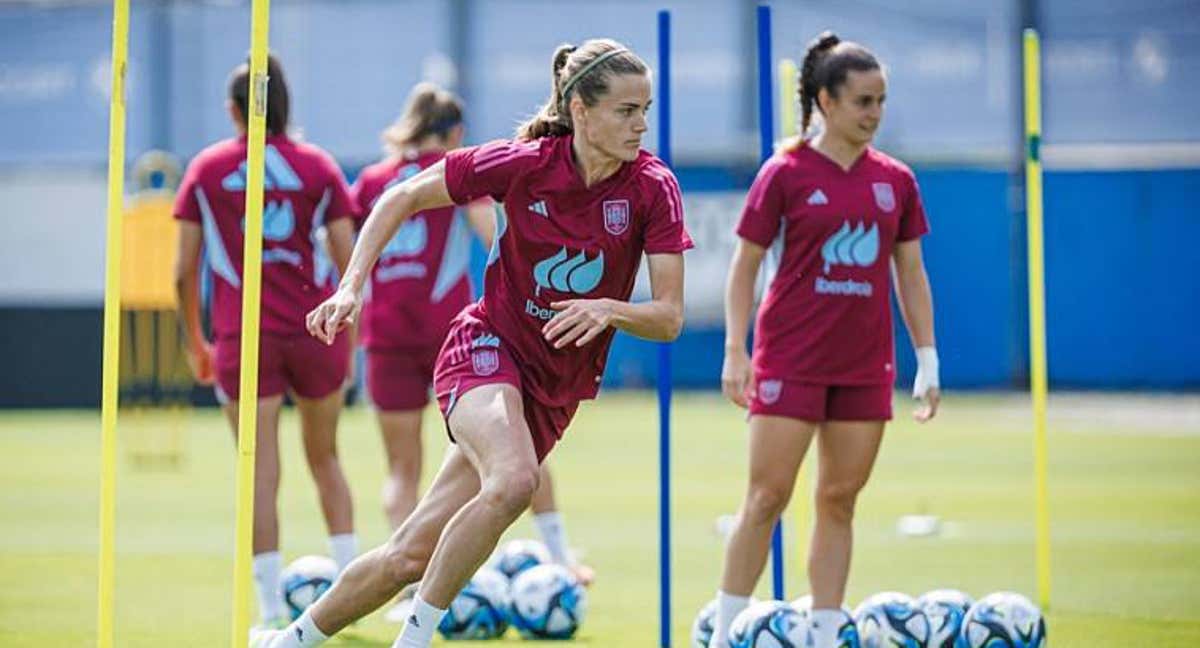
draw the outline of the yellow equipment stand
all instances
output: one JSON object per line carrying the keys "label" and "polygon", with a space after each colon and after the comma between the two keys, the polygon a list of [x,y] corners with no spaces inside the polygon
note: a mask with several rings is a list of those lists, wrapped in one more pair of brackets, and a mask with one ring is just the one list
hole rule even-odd
{"label": "yellow equipment stand", "polygon": [[[120,380],[120,403],[132,417],[125,429],[126,447],[135,469],[177,468],[183,463],[185,451],[184,421],[194,382],[187,364],[186,354],[175,306],[173,275],[177,252],[178,226],[173,217],[174,191],[180,176],[180,165],[171,155],[152,150],[141,156],[132,169],[137,190],[129,199],[122,228],[121,295],[122,314]],[[162,174],[162,186],[153,187],[154,174]],[[166,417],[158,415],[165,408]]]}

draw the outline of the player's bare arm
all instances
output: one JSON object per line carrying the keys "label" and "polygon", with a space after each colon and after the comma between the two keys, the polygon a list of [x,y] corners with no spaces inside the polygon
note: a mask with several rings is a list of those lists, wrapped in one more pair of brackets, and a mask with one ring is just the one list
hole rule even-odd
{"label": "player's bare arm", "polygon": [[594,299],[566,300],[550,304],[559,313],[543,327],[543,335],[558,349],[573,343],[577,346],[584,346],[611,326],[641,338],[658,341],[671,341],[678,337],[683,321],[683,287],[684,265],[682,254],[649,254],[647,258],[650,275],[652,299],[646,302],[634,303],[610,299]]}
{"label": "player's bare arm", "polygon": [[307,315],[306,324],[309,333],[330,345],[339,331],[356,321],[362,306],[362,289],[374,265],[387,243],[396,233],[405,220],[420,211],[453,205],[445,184],[444,163],[440,162],[422,171],[412,178],[385,191],[376,202],[364,225],[336,293]]}

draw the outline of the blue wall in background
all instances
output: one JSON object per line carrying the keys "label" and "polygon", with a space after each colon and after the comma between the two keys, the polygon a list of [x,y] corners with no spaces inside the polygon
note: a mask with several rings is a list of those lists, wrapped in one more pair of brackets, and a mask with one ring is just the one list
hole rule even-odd
{"label": "blue wall in background", "polygon": [[1067,172],[1048,174],[1045,190],[1047,265],[1048,360],[1052,382],[1061,385],[1096,386],[1200,386],[1200,234],[1200,170],[1137,172]]}

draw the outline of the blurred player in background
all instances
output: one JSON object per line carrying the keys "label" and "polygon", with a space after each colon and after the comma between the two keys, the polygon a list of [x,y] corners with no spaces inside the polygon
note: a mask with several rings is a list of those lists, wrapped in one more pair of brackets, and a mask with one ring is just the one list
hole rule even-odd
{"label": "blurred player in background", "polygon": [[[286,626],[287,614],[279,587],[282,560],[279,551],[279,523],[276,501],[280,479],[278,426],[285,393],[291,394],[299,414],[307,464],[315,482],[328,531],[331,555],[341,570],[357,555],[357,543],[353,528],[351,495],[336,451],[336,432],[350,350],[348,336],[339,334],[329,345],[318,342],[305,332],[305,314],[331,294],[314,258],[315,232],[327,227],[329,247],[336,265],[344,271],[352,248],[354,207],[340,169],[327,152],[289,137],[289,91],[280,62],[271,55],[268,70],[264,189],[262,297],[257,442],[254,495],[253,568],[263,626]],[[174,213],[180,223],[176,289],[180,314],[186,330],[192,368],[199,383],[213,384],[236,435],[240,365],[241,291],[247,145],[246,128],[249,70],[245,63],[236,68],[230,77],[227,109],[239,136],[209,146],[193,158],[179,187]],[[214,343],[206,342],[200,319],[198,280],[202,249],[214,276],[211,312]]]}
{"label": "blurred player in background", "polygon": [[[365,554],[350,566],[336,585],[286,630],[258,633],[252,645],[273,648],[314,646],[394,596],[405,585],[421,580],[412,612],[394,647],[426,648],[451,601],[487,557],[506,528],[528,507],[539,484],[539,465],[558,441],[581,401],[596,396],[615,329],[653,340],[672,340],[679,334],[683,316],[683,251],[693,245],[684,228],[681,197],[674,175],[661,161],[641,149],[652,85],[648,67],[638,56],[612,40],[590,40],[578,47],[561,46],[552,59],[552,94],[542,111],[519,129],[517,138],[449,152],[444,160],[386,191],[370,213],[338,292],[309,315],[309,331],[324,341],[332,341],[336,332],[356,320],[369,270],[403,222],[420,212],[490,196],[504,203],[488,265],[484,297],[456,317],[435,368],[435,389],[453,444],[432,486],[387,544]],[[648,258],[652,300],[634,305],[628,302],[643,255]]]}
{"label": "blurred player in background", "polygon": [[[377,412],[388,463],[388,475],[383,488],[383,509],[394,531],[416,507],[422,466],[421,417],[428,401],[437,356],[454,317],[473,301],[469,276],[470,236],[472,229],[490,249],[494,235],[494,208],[489,197],[471,204],[461,213],[451,205],[411,215],[384,248],[373,271],[362,313],[361,339],[366,351],[366,385]],[[414,86],[402,115],[381,134],[387,157],[363,170],[350,191],[363,222],[381,195],[388,189],[442,160],[448,151],[462,146],[464,134],[462,101],[449,92],[429,82]],[[591,581],[591,570],[574,562],[567,545],[565,526],[555,504],[547,466],[543,465],[539,489],[533,500],[534,521],[555,560],[576,570],[584,581]],[[386,615],[390,621],[404,622],[411,607],[405,598]]]}
{"label": "blurred player in background", "polygon": [[[764,164],[750,190],[737,230],[739,239],[731,265],[726,294],[726,351],[722,376],[724,394],[750,413],[750,483],[727,547],[712,648],[726,648],[729,623],[746,605],[764,566],[773,529],[791,495],[799,467],[813,437],[820,438],[815,518],[808,572],[814,600],[812,622],[817,648],[833,648],[849,569],[855,499],[869,477],[888,420],[895,376],[889,269],[918,360],[914,397],[926,400],[914,416],[923,423],[936,415],[939,395],[931,293],[921,254],[920,238],[929,230],[915,177],[905,165],[870,146],[883,115],[887,79],[874,54],[827,31],[808,48],[800,73],[801,134]],[[758,314],[752,359],[746,352],[746,342],[756,277],[767,248],[780,255],[778,269]],[[809,140],[805,138],[814,107],[823,115],[824,129]]]}

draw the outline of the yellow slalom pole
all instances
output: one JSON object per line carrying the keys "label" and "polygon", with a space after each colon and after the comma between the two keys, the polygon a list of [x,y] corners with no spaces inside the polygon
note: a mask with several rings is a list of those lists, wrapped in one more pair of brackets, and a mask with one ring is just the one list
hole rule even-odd
{"label": "yellow slalom pole", "polygon": [[[811,493],[808,476],[811,472],[802,465],[797,475],[792,500],[794,520],[795,552],[796,560],[792,561],[797,580],[803,581],[807,563],[808,545],[810,529],[809,524],[811,516]],[[778,71],[780,130],[781,139],[785,140],[797,135],[798,72],[797,64],[792,59],[782,59],[779,64]],[[807,587],[801,587],[800,591],[805,591]]]}
{"label": "yellow slalom pole", "polygon": [[129,0],[114,0],[112,37],[106,247],[101,420],[100,516],[99,527],[97,647],[112,648],[114,637],[116,486],[116,431],[120,358],[121,305],[120,301],[123,222],[124,160],[125,154],[125,86],[129,17]]}
{"label": "yellow slalom pole", "polygon": [[780,128],[781,137],[786,138],[791,137],[797,134],[797,122],[796,109],[798,101],[798,69],[796,63],[790,59],[781,59],[778,69],[779,94],[780,106],[779,111],[781,123]]}
{"label": "yellow slalom pole", "polygon": [[1050,607],[1050,544],[1047,481],[1047,434],[1046,417],[1048,380],[1047,376],[1044,280],[1043,203],[1041,158],[1040,39],[1035,29],[1025,29],[1024,34],[1024,83],[1026,150],[1026,192],[1030,335],[1030,370],[1034,425],[1034,454],[1036,517],[1036,571],[1039,602],[1044,611]]}
{"label": "yellow slalom pole", "polygon": [[236,542],[231,647],[238,648],[246,646],[248,638],[251,578],[251,562],[253,521],[260,327],[260,317],[265,121],[267,106],[267,59],[269,16],[269,0],[253,0],[252,7],[247,167],[242,289],[242,319],[241,323],[237,486]]}

